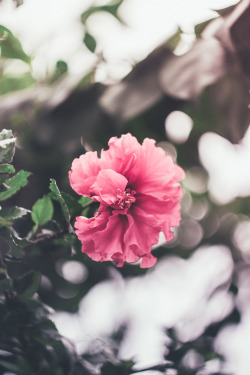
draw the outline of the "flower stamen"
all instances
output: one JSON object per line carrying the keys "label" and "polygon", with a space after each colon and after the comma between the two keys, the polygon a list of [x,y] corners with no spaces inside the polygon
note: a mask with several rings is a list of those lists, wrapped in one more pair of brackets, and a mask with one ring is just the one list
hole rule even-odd
{"label": "flower stamen", "polygon": [[124,191],[120,190],[122,189],[118,189],[115,191],[116,197],[116,199],[113,205],[112,206],[113,208],[122,210],[131,206],[131,204],[135,202],[136,200],[135,196],[133,196],[137,193],[135,191],[128,188]]}

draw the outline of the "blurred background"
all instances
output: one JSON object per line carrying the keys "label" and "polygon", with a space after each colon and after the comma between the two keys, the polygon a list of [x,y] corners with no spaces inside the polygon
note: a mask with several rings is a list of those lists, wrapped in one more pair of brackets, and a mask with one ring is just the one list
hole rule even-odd
{"label": "blurred background", "polygon": [[[211,0],[117,0],[110,1],[73,0],[0,0],[0,128],[12,129],[18,141],[14,162],[15,168],[32,172],[28,186],[14,197],[14,203],[30,210],[37,199],[48,193],[49,179],[54,178],[62,191],[75,197],[68,180],[68,173],[73,159],[85,152],[105,148],[110,137],[130,132],[141,142],[146,137],[153,138],[187,173],[183,183],[182,220],[171,242],[165,243],[163,237],[153,250],[158,259],[156,266],[148,270],[140,269],[138,264],[125,266],[120,270],[110,263],[95,263],[77,249],[69,252],[68,245],[59,241],[49,244],[40,251],[34,250],[32,266],[43,274],[38,292],[40,299],[54,310],[51,316],[61,334],[73,342],[79,355],[88,363],[91,373],[109,375],[132,374],[142,370],[146,374],[225,374],[248,375],[250,366],[248,350],[250,342],[250,223],[249,215],[250,175],[249,87],[250,65],[249,1]],[[28,217],[15,227],[23,237],[30,231],[31,223]]]}

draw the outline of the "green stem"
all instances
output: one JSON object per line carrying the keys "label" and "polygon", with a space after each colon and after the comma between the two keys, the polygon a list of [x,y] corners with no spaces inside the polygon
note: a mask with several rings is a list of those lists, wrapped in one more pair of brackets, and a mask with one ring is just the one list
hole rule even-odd
{"label": "green stem", "polygon": [[91,201],[87,203],[83,206],[82,205],[82,210],[83,210],[88,207],[94,203],[97,203],[93,201]]}

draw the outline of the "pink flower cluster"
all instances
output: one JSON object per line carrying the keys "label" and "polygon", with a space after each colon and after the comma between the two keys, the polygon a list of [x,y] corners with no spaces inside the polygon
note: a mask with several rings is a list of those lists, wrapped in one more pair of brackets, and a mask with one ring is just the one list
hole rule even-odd
{"label": "pink flower cluster", "polygon": [[158,242],[160,232],[164,233],[167,242],[174,238],[171,229],[179,224],[180,218],[180,206],[179,199],[183,193],[178,181],[184,178],[184,171],[174,163],[170,156],[166,156],[163,150],[155,145],[155,141],[147,138],[141,145],[131,134],[125,134],[120,138],[114,137],[109,140],[109,150],[102,150],[99,159],[96,152],[88,152],[73,161],[69,177],[72,188],[80,195],[87,196],[100,203],[99,209],[92,218],[78,217],[75,224],[76,233],[82,244],[82,251],[95,261],[116,261],[120,267],[126,262],[135,262],[141,259],[141,267],[146,268],[154,265],[157,259],[151,254],[151,247]]}

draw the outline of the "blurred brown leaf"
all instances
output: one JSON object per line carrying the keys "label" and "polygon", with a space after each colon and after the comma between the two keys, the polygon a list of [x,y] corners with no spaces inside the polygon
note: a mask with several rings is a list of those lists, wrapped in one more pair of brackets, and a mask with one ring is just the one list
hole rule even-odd
{"label": "blurred brown leaf", "polygon": [[186,100],[191,100],[196,99],[204,88],[214,83],[223,75],[228,71],[228,57],[226,52],[222,45],[214,38],[202,40],[202,39],[196,41],[190,51],[180,56],[172,56],[163,66],[159,74],[161,85],[164,91],[171,96]]}

